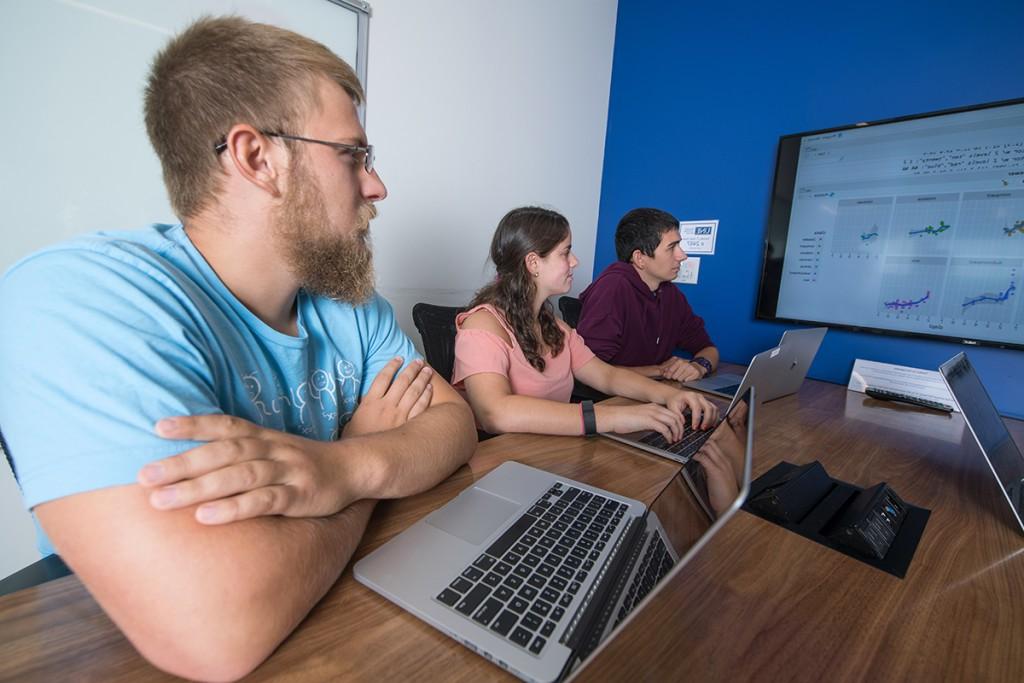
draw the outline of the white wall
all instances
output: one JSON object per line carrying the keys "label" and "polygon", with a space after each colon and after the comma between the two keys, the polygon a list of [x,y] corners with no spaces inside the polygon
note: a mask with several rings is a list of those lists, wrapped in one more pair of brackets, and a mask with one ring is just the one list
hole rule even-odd
{"label": "white wall", "polygon": [[592,273],[615,28],[616,0],[517,0],[510,2],[470,0],[372,0],[369,43],[367,133],[378,149],[378,169],[390,192],[372,229],[377,258],[379,290],[392,301],[404,330],[419,344],[409,311],[419,301],[450,305],[465,304],[487,277],[485,265],[490,239],[500,217],[516,206],[541,203],[564,213],[572,225],[575,251],[580,260],[573,293],[588,285]]}
{"label": "white wall", "polygon": [[[610,80],[617,0],[518,0],[511,2],[472,0],[371,0],[367,118],[369,139],[378,147],[378,167],[390,193],[372,227],[380,290],[392,301],[404,329],[419,344],[419,337],[411,321],[411,306],[418,301],[446,304],[464,304],[487,277],[484,266],[491,236],[499,218],[510,209],[525,204],[545,204],[566,214],[573,228],[575,250],[581,262],[574,287],[576,293],[589,282],[593,263]],[[34,531],[5,462],[0,465],[0,578],[36,560]]]}

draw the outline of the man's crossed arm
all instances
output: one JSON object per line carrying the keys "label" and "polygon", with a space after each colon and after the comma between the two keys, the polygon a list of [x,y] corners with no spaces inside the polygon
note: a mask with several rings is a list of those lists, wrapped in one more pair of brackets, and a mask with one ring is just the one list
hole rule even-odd
{"label": "man's crossed arm", "polygon": [[396,376],[401,361],[397,358],[381,371],[338,442],[318,442],[256,426],[244,420],[223,415],[178,417],[157,424],[161,437],[206,441],[204,445],[146,466],[140,473],[140,483],[77,494],[38,505],[34,512],[61,555],[129,640],[155,665],[179,676],[207,680],[233,680],[249,672],[267,657],[336,581],[359,542],[376,499],[409,495],[433,486],[470,458],[476,442],[471,411],[452,388],[418,360]]}

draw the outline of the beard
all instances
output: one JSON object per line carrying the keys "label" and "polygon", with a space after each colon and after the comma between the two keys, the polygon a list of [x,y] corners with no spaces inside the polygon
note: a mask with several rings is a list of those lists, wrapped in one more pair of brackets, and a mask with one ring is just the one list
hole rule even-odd
{"label": "beard", "polygon": [[274,219],[274,234],[282,246],[289,266],[303,289],[310,293],[357,305],[367,302],[373,293],[375,281],[369,232],[369,222],[377,215],[373,203],[366,203],[360,206],[353,226],[343,234],[329,221],[323,195],[300,161],[296,158],[288,194]]}

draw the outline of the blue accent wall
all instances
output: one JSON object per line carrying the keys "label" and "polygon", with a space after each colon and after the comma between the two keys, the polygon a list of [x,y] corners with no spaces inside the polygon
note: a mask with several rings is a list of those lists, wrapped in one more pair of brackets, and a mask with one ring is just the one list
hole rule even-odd
{"label": "blue accent wall", "polygon": [[[619,0],[594,276],[615,259],[614,232],[618,219],[631,208],[653,205],[684,219],[720,219],[716,255],[702,258],[699,284],[682,289],[706,323],[725,360],[746,363],[757,352],[776,344],[786,326],[753,318],[778,137],[782,135],[1024,96],[1024,1],[810,3],[720,3]],[[966,349],[1001,413],[1024,418],[1024,352],[873,334],[831,330],[809,374],[815,378],[846,384],[855,357],[931,369],[958,352]]]}

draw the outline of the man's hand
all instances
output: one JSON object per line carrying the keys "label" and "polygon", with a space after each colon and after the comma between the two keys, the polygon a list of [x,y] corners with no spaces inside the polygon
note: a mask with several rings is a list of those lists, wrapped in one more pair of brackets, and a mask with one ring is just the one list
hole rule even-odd
{"label": "man's hand", "polygon": [[344,430],[344,436],[349,437],[384,431],[398,427],[422,413],[430,406],[433,394],[431,380],[434,371],[421,360],[415,360],[399,375],[394,377],[404,360],[399,357],[388,362],[376,376],[367,394],[363,397]]}
{"label": "man's hand", "polygon": [[717,406],[702,395],[692,391],[680,390],[674,392],[666,403],[666,407],[682,415],[688,409],[691,413],[691,425],[693,429],[708,429],[717,426],[719,411]]}
{"label": "man's hand", "polygon": [[691,381],[701,379],[704,375],[704,371],[700,366],[675,356],[672,356],[658,366],[660,368],[661,376],[666,379],[682,382]]}
{"label": "man's hand", "polygon": [[312,440],[261,427],[240,418],[224,415],[169,417],[156,424],[157,435],[168,439],[206,441],[207,443],[174,456],[148,464],[141,469],[138,478],[140,485],[152,491],[148,499],[155,508],[167,510],[200,504],[195,513],[197,521],[204,524],[221,524],[264,515],[281,515],[293,517],[319,517],[335,514],[355,500],[344,484],[349,474],[342,469],[346,459],[332,452],[340,444]]}
{"label": "man's hand", "polygon": [[[336,453],[339,446],[268,429],[239,418],[223,415],[168,418],[157,423],[157,433],[164,438],[210,442],[178,455],[148,464],[139,472],[139,483],[152,490],[149,502],[158,509],[175,509],[197,504],[196,519],[203,524],[221,524],[264,515],[281,515],[293,517],[320,517],[336,513],[357,499],[352,490],[355,462]],[[344,430],[346,438],[394,429],[428,409],[433,395],[430,380],[434,371],[418,359],[396,377],[403,360],[397,357],[382,368]]]}

